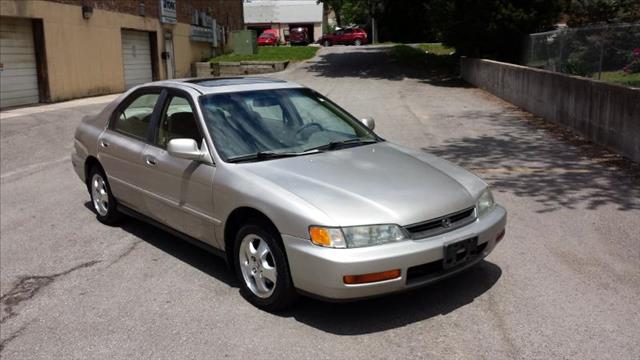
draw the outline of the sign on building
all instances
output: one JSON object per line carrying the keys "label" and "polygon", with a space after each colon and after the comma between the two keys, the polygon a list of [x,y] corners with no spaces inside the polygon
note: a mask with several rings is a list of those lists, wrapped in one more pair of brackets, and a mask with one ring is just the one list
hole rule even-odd
{"label": "sign on building", "polygon": [[163,23],[175,24],[177,22],[176,1],[178,0],[159,0],[160,4],[160,22]]}

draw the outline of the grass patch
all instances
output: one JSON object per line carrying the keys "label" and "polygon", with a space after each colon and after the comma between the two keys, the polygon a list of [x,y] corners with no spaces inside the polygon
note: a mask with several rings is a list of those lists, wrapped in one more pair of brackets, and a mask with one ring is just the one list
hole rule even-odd
{"label": "grass patch", "polygon": [[419,67],[428,70],[445,74],[454,74],[458,72],[458,57],[454,54],[450,54],[455,50],[445,47],[440,44],[422,44],[416,47],[405,45],[399,45],[393,46],[390,50],[390,55],[395,61],[401,65],[411,67]]}
{"label": "grass patch", "polygon": [[454,48],[447,47],[443,45],[440,43],[423,43],[425,44],[420,44],[418,47],[422,50],[431,54],[438,55],[449,55],[455,52]]}
{"label": "grass patch", "polygon": [[[640,87],[640,73],[627,74],[621,71],[611,71],[609,72],[602,72],[600,80],[607,82],[625,86]],[[592,78],[597,79],[597,73],[592,76]]]}
{"label": "grass patch", "polygon": [[251,61],[289,61],[294,62],[306,60],[313,57],[319,49],[319,47],[311,46],[280,46],[276,47],[258,47],[258,53],[253,55],[240,55],[232,53],[214,57],[208,60],[213,63],[224,62]]}

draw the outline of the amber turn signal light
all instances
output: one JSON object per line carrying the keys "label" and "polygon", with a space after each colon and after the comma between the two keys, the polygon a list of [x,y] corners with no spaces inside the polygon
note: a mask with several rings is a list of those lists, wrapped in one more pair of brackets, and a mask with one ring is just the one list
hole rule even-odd
{"label": "amber turn signal light", "polygon": [[332,246],[332,241],[331,236],[329,232],[326,228],[316,227],[310,227],[310,234],[312,242],[317,245],[328,247]]}
{"label": "amber turn signal light", "polygon": [[375,282],[392,279],[399,278],[402,272],[398,269],[394,269],[396,270],[391,270],[382,272],[365,274],[357,275],[346,275],[342,278],[345,284],[358,284]]}

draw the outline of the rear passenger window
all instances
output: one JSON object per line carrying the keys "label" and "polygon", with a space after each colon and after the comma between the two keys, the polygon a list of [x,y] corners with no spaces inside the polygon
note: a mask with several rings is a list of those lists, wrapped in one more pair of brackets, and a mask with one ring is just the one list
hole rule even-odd
{"label": "rear passenger window", "polygon": [[159,94],[144,94],[139,96],[121,112],[114,125],[114,130],[142,140],[146,138],[147,130],[149,126],[154,108],[159,97]]}

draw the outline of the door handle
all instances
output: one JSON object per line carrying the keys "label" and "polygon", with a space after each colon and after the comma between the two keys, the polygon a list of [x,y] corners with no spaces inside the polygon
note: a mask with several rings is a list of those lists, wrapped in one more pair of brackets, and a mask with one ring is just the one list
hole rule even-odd
{"label": "door handle", "polygon": [[147,156],[146,155],[145,160],[147,164],[147,165],[152,166],[156,166],[157,164],[157,162],[155,158],[151,156]]}
{"label": "door handle", "polygon": [[104,148],[108,148],[109,147],[109,143],[103,140],[100,141],[100,146]]}

